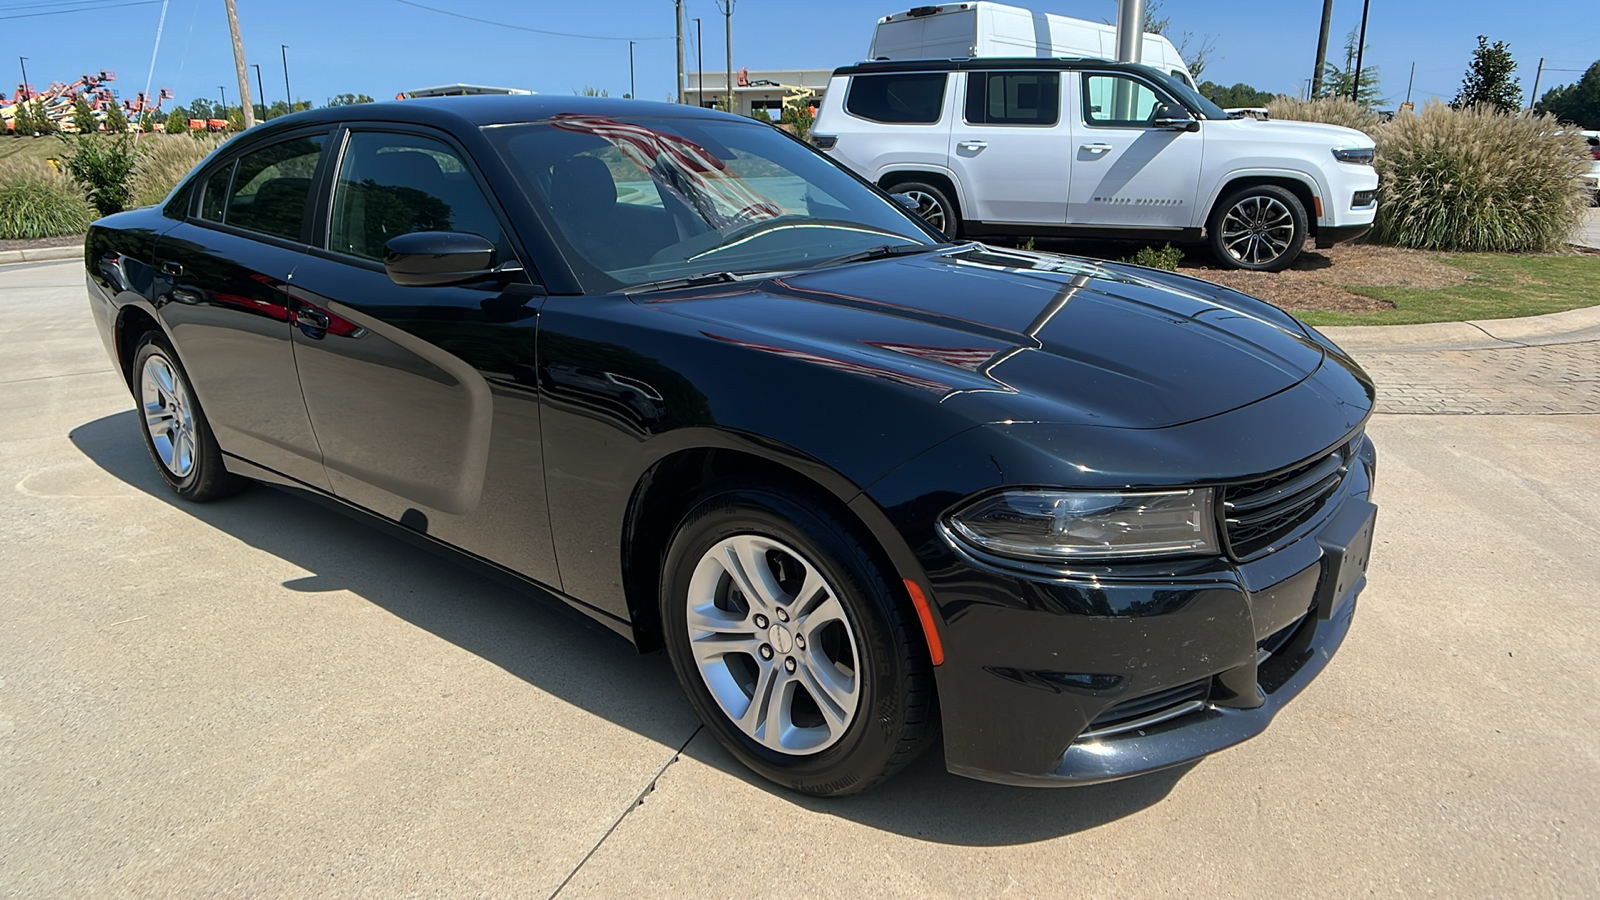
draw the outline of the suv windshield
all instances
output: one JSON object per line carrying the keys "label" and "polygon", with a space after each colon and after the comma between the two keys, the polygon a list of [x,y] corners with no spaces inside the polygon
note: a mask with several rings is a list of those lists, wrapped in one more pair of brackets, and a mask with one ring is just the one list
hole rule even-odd
{"label": "suv windshield", "polygon": [[485,132],[537,203],[588,293],[601,293],[632,286],[727,272],[738,274],[808,268],[881,247],[938,246],[916,219],[796,141],[764,124],[716,119],[565,114],[537,123],[485,127]]}
{"label": "suv windshield", "polygon": [[1157,81],[1175,98],[1186,105],[1201,118],[1213,120],[1224,120],[1229,118],[1228,113],[1215,103],[1202,95],[1182,80],[1155,69],[1141,66],[1140,70]]}

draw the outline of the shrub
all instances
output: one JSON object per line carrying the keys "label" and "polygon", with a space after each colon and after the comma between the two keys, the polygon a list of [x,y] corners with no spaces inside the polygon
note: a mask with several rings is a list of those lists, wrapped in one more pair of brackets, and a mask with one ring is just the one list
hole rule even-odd
{"label": "shrub", "polygon": [[1380,124],[1380,118],[1376,113],[1347,99],[1336,97],[1320,98],[1309,101],[1301,101],[1286,97],[1280,97],[1266,104],[1270,118],[1288,120],[1315,122],[1352,128],[1370,135],[1375,134]]}
{"label": "shrub", "polygon": [[129,180],[129,190],[132,206],[147,206],[160,203],[183,178],[222,142],[221,136],[196,132],[192,139],[154,136],[144,141],[144,149],[136,163]]}
{"label": "shrub", "polygon": [[1168,271],[1176,271],[1183,254],[1181,250],[1168,243],[1159,248],[1148,245],[1140,248],[1131,257],[1122,259],[1117,261]]}
{"label": "shrub", "polygon": [[1399,116],[1379,131],[1376,163],[1381,178],[1378,215],[1371,238],[1378,242],[1419,249],[1514,252],[1547,251],[1562,247],[1571,235],[1587,199],[1578,179],[1585,167],[1582,137],[1574,133],[1561,134],[1553,117],[1504,114],[1483,106],[1457,110],[1433,101],[1418,115]]}
{"label": "shrub", "polygon": [[12,123],[13,127],[12,131],[13,137],[31,137],[35,129],[29,103],[24,102],[18,102],[15,107]]}
{"label": "shrub", "polygon": [[90,133],[71,137],[63,136],[62,140],[71,148],[71,154],[63,161],[67,171],[87,195],[90,202],[103,217],[126,209],[129,199],[129,177],[140,154],[131,135],[106,136]]}
{"label": "shrub", "polygon": [[0,239],[25,240],[84,233],[95,216],[80,190],[48,164],[30,160],[0,162]]}

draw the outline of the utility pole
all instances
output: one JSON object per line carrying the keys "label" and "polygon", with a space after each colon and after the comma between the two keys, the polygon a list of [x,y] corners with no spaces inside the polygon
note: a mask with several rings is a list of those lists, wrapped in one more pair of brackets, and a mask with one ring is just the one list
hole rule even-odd
{"label": "utility pole", "polygon": [[734,87],[731,60],[731,16],[734,10],[737,0],[716,0],[717,7],[725,16],[725,40],[727,57],[726,64],[726,81],[725,85],[726,93],[724,111],[734,112]]}
{"label": "utility pole", "polygon": [[1352,82],[1351,95],[1350,99],[1354,102],[1359,103],[1359,89],[1361,80],[1364,50],[1370,0],[1363,0],[1363,10],[1357,45],[1357,50],[1355,70]]}
{"label": "utility pole", "polygon": [[680,105],[686,103],[684,63],[683,4],[682,0],[675,0],[676,32],[677,73],[676,90],[677,101]]}
{"label": "utility pole", "polygon": [[704,65],[703,48],[703,42],[700,17],[695,17],[694,21],[696,29],[697,71],[697,105],[704,107],[703,84]]}
{"label": "utility pole", "polygon": [[286,55],[287,45],[280,45],[282,54],[284,75],[286,96],[286,103],[290,112],[294,112],[294,106],[290,86]]}
{"label": "utility pole", "polygon": [[218,87],[222,103],[219,118],[226,119],[226,105],[225,87],[220,85]]}
{"label": "utility pole", "polygon": [[22,92],[23,96],[17,99],[31,99],[32,93],[28,86],[28,80],[25,67],[26,57],[19,57],[19,63],[21,67],[22,75]]}
{"label": "utility pole", "polygon": [[1322,91],[1323,78],[1326,61],[1326,51],[1330,32],[1333,7],[1333,0],[1323,0],[1323,7],[1320,31],[1317,47],[1311,93],[1312,99],[1320,95]]}
{"label": "utility pole", "polygon": [[1414,84],[1414,77],[1416,64],[1414,60],[1411,66],[1410,75],[1408,79],[1408,85],[1405,104],[1411,104],[1412,89]]}
{"label": "utility pole", "polygon": [[634,52],[635,41],[629,40],[630,89],[629,96],[630,99],[636,99],[635,75]]}
{"label": "utility pole", "polygon": [[248,83],[248,75],[235,4],[235,0],[225,0],[227,14],[231,35],[242,108],[243,126],[247,130],[255,125],[255,119],[253,105]]}
{"label": "utility pole", "polygon": [[267,105],[265,99],[264,89],[262,86],[262,81],[261,70],[259,64],[251,64],[251,68],[255,68],[256,74],[258,91],[263,109],[262,110],[263,120],[267,118]]}
{"label": "utility pole", "polygon": [[1541,57],[1536,71],[1536,75],[1532,90],[1529,97],[1528,109],[1533,109],[1537,101],[1538,93],[1538,89],[1542,74],[1542,70],[1545,58]]}

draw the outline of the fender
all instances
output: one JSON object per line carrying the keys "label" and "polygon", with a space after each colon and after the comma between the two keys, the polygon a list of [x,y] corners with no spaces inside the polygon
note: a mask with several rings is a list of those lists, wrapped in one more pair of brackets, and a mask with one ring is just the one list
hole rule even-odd
{"label": "fender", "polygon": [[888,175],[910,172],[924,172],[943,176],[953,185],[956,193],[956,201],[962,211],[970,209],[963,183],[952,170],[947,167],[923,163],[888,164],[879,168],[870,179],[872,184],[877,185]]}
{"label": "fender", "polygon": [[1279,167],[1246,167],[1227,171],[1224,175],[1214,180],[1213,187],[1201,207],[1205,217],[1199,225],[1203,226],[1205,220],[1209,220],[1213,208],[1229,185],[1241,179],[1262,177],[1279,178],[1296,181],[1307,186],[1317,198],[1323,198],[1325,213],[1319,217],[1314,209],[1307,210],[1308,218],[1317,225],[1333,224],[1332,217],[1325,211],[1329,208],[1325,202],[1331,195],[1331,188],[1318,175],[1299,170]]}

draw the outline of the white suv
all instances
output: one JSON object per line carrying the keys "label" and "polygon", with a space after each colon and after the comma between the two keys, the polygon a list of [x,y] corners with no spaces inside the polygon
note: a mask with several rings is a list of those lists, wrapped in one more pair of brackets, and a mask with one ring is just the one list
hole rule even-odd
{"label": "white suv", "polygon": [[1148,67],[1091,59],[979,59],[867,62],[834,71],[812,138],[826,153],[872,182],[914,201],[925,218],[951,236],[1046,235],[1206,241],[1223,265],[1274,272],[1290,265],[1310,236],[1320,248],[1358,237],[1370,229],[1377,209],[1373,140],[1357,130],[1311,123],[1234,118],[1178,80]]}

